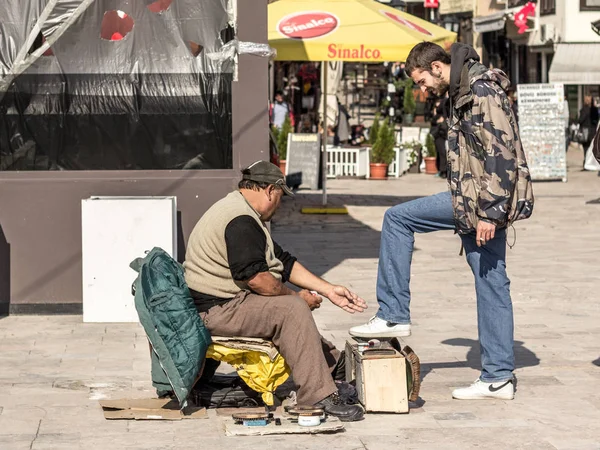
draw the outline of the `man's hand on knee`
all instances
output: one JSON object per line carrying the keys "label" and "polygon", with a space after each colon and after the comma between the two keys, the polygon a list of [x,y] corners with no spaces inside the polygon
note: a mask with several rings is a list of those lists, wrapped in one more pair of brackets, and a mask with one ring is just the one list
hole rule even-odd
{"label": "man's hand on knee", "polygon": [[304,289],[300,291],[299,290],[298,295],[304,300],[305,300],[311,310],[312,310],[316,309],[320,307],[322,302],[322,298],[318,295],[314,294],[308,290]]}

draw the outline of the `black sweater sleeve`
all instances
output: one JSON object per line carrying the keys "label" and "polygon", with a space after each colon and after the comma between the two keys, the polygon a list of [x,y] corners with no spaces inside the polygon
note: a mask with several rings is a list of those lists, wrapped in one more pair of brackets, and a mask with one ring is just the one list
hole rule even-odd
{"label": "black sweater sleeve", "polygon": [[[227,226],[225,232],[225,238],[227,249],[227,254],[231,273],[234,280],[239,281],[244,281],[249,279],[258,273],[265,272],[269,270],[265,254],[267,243],[265,231],[251,216],[239,216],[231,221]],[[276,257],[283,263],[284,267],[282,274],[282,281],[286,282],[289,278],[293,265],[296,260],[290,253],[284,252],[280,246],[274,242],[274,252]]]}
{"label": "black sweater sleeve", "polygon": [[234,280],[239,281],[245,281],[252,277],[258,273],[268,271],[265,252],[266,244],[266,238],[265,233],[256,220],[249,216],[239,216],[231,221],[227,226],[225,232],[225,238],[227,249],[227,255],[231,273]]}

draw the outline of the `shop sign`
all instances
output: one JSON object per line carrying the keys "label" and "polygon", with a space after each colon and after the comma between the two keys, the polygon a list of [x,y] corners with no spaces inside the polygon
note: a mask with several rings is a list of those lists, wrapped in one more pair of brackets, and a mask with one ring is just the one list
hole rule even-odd
{"label": "shop sign", "polygon": [[322,11],[308,11],[288,15],[280,20],[277,26],[279,33],[288,38],[293,39],[305,40],[317,38],[325,36],[335,31],[339,25],[339,19],[334,15],[330,13]]}
{"label": "shop sign", "polygon": [[331,59],[346,60],[348,59],[370,61],[368,60],[379,60],[381,57],[381,52],[379,49],[366,46],[362,44],[358,47],[351,47],[333,43],[328,46],[328,51],[327,56]]}
{"label": "shop sign", "polygon": [[439,15],[468,13],[473,11],[473,0],[442,0],[442,1],[439,7]]}
{"label": "shop sign", "polygon": [[562,179],[566,181],[567,174],[565,136],[564,101],[564,87],[562,83],[552,84],[521,84],[517,85],[520,136],[522,145],[526,155],[532,179],[537,180]]}
{"label": "shop sign", "polygon": [[425,0],[424,3],[424,7],[427,8],[438,8],[439,6],[439,1],[437,0]]}

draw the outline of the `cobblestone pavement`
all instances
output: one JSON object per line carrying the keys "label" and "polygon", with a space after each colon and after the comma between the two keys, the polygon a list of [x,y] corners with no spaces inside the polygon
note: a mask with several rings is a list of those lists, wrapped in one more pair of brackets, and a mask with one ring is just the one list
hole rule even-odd
{"label": "cobblestone pavement", "polygon": [[[82,324],[80,316],[12,316],[0,320],[0,449],[172,449],[213,448],[242,449],[271,447],[285,449],[469,449],[473,448],[540,449],[600,449],[600,227],[600,204],[585,204],[600,196],[600,178],[593,173],[578,171],[581,152],[572,149],[569,182],[536,182],[536,211],[530,220],[517,224],[517,245],[507,253],[515,315],[518,392],[515,401],[457,401],[450,398],[452,388],[472,382],[478,375],[478,353],[474,290],[471,272],[459,251],[459,239],[449,231],[417,236],[413,265],[412,296],[413,336],[406,339],[423,362],[422,406],[405,415],[368,415],[363,422],[348,424],[343,434],[311,436],[225,437],[212,410],[209,420],[172,422],[105,421],[96,400],[100,398],[145,397],[153,394],[150,384],[148,348],[141,326],[133,324]],[[301,215],[300,207],[320,202],[319,193],[303,192],[285,203],[272,228],[276,240],[310,268],[333,282],[345,284],[367,299],[372,310],[360,315],[349,315],[327,303],[314,314],[324,335],[342,346],[349,327],[366,321],[376,310],[375,287],[380,228],[385,209],[399,202],[445,190],[445,182],[428,175],[408,175],[389,181],[333,180],[328,183],[330,204],[347,205],[349,216]]]}

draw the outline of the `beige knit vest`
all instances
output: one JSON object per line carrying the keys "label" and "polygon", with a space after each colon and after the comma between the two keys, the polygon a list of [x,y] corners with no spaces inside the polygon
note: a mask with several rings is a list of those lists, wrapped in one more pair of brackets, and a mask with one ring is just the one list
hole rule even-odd
{"label": "beige knit vest", "polygon": [[185,278],[189,288],[202,293],[220,298],[232,298],[242,290],[249,289],[245,282],[233,280],[229,267],[225,237],[225,231],[228,224],[237,217],[245,215],[252,216],[265,232],[266,240],[265,257],[270,272],[275,278],[280,279],[283,268],[282,262],[275,257],[273,241],[268,230],[261,221],[259,215],[250,205],[239,191],[234,191],[213,205],[202,217],[196,225],[189,238],[184,265],[185,273]]}

